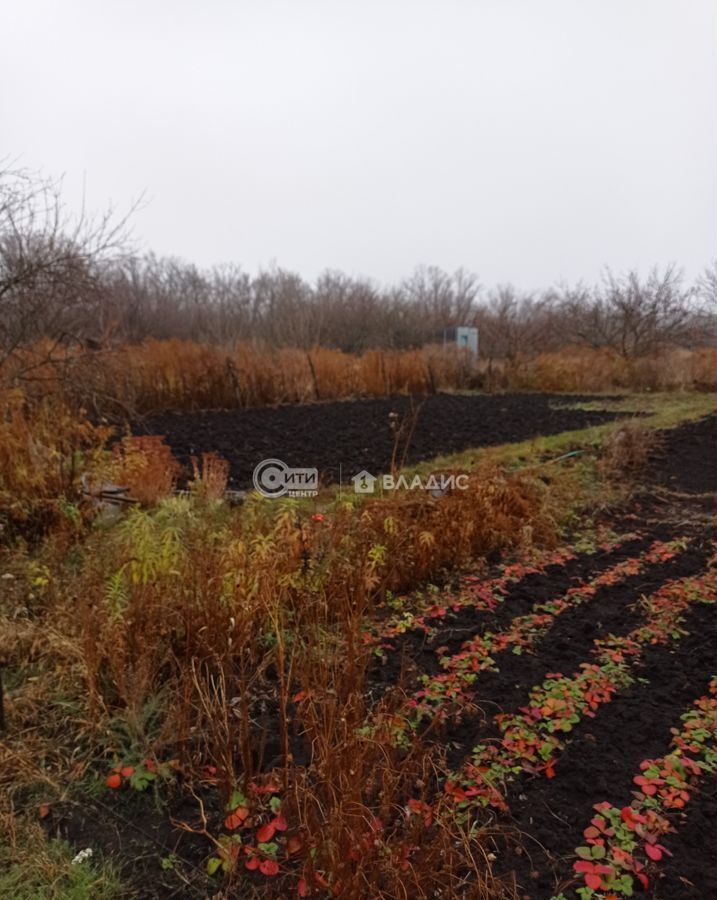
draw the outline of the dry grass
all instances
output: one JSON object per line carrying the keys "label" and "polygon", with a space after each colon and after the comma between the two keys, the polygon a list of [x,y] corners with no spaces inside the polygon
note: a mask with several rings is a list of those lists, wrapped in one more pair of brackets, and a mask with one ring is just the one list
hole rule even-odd
{"label": "dry grass", "polygon": [[369,350],[360,357],[325,348],[305,350],[242,344],[229,348],[180,340],[153,341],[90,353],[70,348],[48,347],[45,342],[22,351],[6,366],[5,377],[8,384],[20,370],[31,373],[23,379],[24,391],[44,396],[55,391],[98,414],[119,415],[177,409],[239,408],[408,393],[422,394],[445,390],[529,390],[563,392],[710,390],[717,386],[717,349],[668,349],[652,357],[626,359],[606,350],[575,348],[507,361],[474,360],[463,350],[433,346],[407,351]]}
{"label": "dry grass", "polygon": [[114,900],[127,896],[117,875],[110,866],[96,859],[73,865],[74,849],[59,840],[48,841],[39,823],[31,823],[10,813],[0,814],[0,896],[16,900]]}
{"label": "dry grass", "polygon": [[39,535],[62,524],[73,529],[79,526],[79,511],[75,505],[82,494],[81,476],[88,466],[97,465],[110,430],[90,423],[83,413],[74,411],[56,397],[30,402],[21,389],[0,390],[0,527],[6,540],[18,534]]}
{"label": "dry grass", "polygon": [[603,444],[601,458],[599,464],[601,471],[609,477],[618,478],[632,477],[637,472],[644,469],[649,462],[657,447],[659,439],[656,431],[637,420],[622,423],[610,432]]}
{"label": "dry grass", "polygon": [[[208,765],[216,767],[218,805],[223,805],[233,789],[271,774],[281,785],[286,814],[305,846],[292,865],[311,879],[318,873],[347,897],[458,896],[488,897],[492,891],[481,831],[471,833],[458,821],[433,829],[419,819],[407,824],[403,806],[419,784],[426,788],[441,760],[417,742],[408,750],[360,730],[367,717],[366,669],[371,657],[362,633],[386,591],[403,588],[494,549],[552,542],[556,531],[543,484],[486,470],[470,477],[469,488],[438,499],[400,496],[359,505],[338,500],[318,519],[295,505],[253,500],[240,510],[184,498],[167,499],[153,509],[135,507],[114,528],[91,532],[69,562],[64,542],[51,536],[45,544],[41,571],[29,558],[17,558],[12,601],[2,605],[3,660],[23,689],[8,691],[8,724],[15,739],[7,745],[5,777],[10,793],[38,781],[32,759],[50,757],[54,786],[106,772],[113,762],[175,757],[188,784]],[[200,477],[210,500],[225,474],[217,460],[205,460]],[[157,484],[161,455],[156,446],[119,450],[123,463],[145,453]],[[389,723],[400,707],[400,697],[390,695],[375,720]],[[298,763],[292,753],[299,735],[311,752],[308,762]],[[40,681],[27,682],[28,671],[41,673]],[[293,702],[297,692],[308,698],[303,704]]]}
{"label": "dry grass", "polygon": [[143,504],[150,505],[169,495],[175,484],[180,468],[171,451],[160,436],[126,436],[120,441],[112,446],[112,460],[109,466],[99,466],[100,476],[107,474],[113,484],[129,488],[129,495]]}
{"label": "dry grass", "polygon": [[506,369],[503,376],[506,385],[518,389],[564,392],[599,392],[615,390],[652,391],[713,390],[717,384],[717,350],[713,348],[690,350],[682,348],[669,348],[653,356],[627,359],[607,350],[591,350],[584,348],[567,348],[559,353],[545,353],[532,358],[519,359]]}

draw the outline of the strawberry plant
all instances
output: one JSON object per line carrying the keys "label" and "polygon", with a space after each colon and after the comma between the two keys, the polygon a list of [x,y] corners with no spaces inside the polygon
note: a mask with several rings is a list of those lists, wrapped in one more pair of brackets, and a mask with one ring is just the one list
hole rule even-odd
{"label": "strawberry plant", "polygon": [[[688,802],[704,773],[717,771],[717,677],[710,682],[708,695],[698,699],[682,717],[682,727],[672,729],[671,752],[662,758],[644,760],[640,765],[640,774],[633,779],[637,789],[632,804],[619,808],[604,801],[595,805],[595,814],[584,831],[585,845],[576,848],[573,869],[585,881],[575,892],[585,900],[602,900],[633,896],[635,880],[646,890],[649,884],[648,869],[650,864],[659,862],[669,851],[660,840],[674,828],[670,815]],[[600,860],[599,871],[594,865],[594,860]]]}
{"label": "strawberry plant", "polygon": [[143,792],[154,782],[159,778],[167,780],[174,776],[178,768],[178,764],[175,759],[165,763],[159,763],[146,757],[142,762],[135,764],[119,764],[114,766],[105,780],[105,785],[113,791],[127,786],[136,791]]}
{"label": "strawberry plant", "polygon": [[[455,785],[468,786],[471,791],[458,801],[464,806],[474,804],[505,807],[504,792],[506,784],[521,771],[553,777],[557,757],[563,746],[564,738],[584,716],[591,717],[599,706],[610,701],[614,693],[630,684],[635,679],[631,669],[645,644],[666,643],[682,633],[679,627],[685,610],[693,602],[715,602],[717,571],[711,569],[699,576],[666,583],[642,603],[649,619],[624,637],[609,636],[595,641],[593,652],[597,662],[581,664],[580,671],[569,678],[559,673],[550,674],[542,684],[530,691],[528,704],[516,714],[500,714],[495,717],[503,736],[499,742],[480,744],[473,749],[471,761],[458,776],[450,781],[451,789],[446,792],[455,795]],[[664,780],[664,792],[672,794],[678,804],[682,798],[676,772],[656,772],[655,778]],[[662,785],[648,778],[654,772],[648,767],[648,776],[640,776],[655,793]]]}
{"label": "strawberry plant", "polygon": [[281,811],[282,805],[278,786],[270,780],[264,784],[250,783],[251,799],[236,788],[232,793],[225,810],[224,828],[231,834],[223,834],[214,840],[217,853],[207,861],[207,873],[212,876],[220,870],[226,873],[231,872],[242,859],[246,870],[258,872],[268,877],[276,876],[280,871],[280,861],[297,853],[301,846],[301,840],[295,836],[286,841],[284,834],[288,828],[288,824]]}
{"label": "strawberry plant", "polygon": [[[520,581],[528,575],[543,572],[550,566],[561,566],[576,556],[574,549],[567,546],[558,550],[540,553],[531,564],[513,563],[502,566],[495,577],[487,580],[478,575],[463,575],[458,590],[449,596],[444,596],[441,603],[436,600],[437,588],[427,594],[421,593],[412,596],[417,608],[410,610],[405,608],[405,599],[394,599],[390,605],[399,610],[381,624],[374,625],[370,633],[372,641],[384,642],[412,630],[418,630],[430,636],[435,630],[435,620],[444,618],[449,611],[457,612],[468,607],[480,611],[493,611],[504,600],[510,586]],[[612,550],[633,535],[626,535],[607,545]]]}
{"label": "strawberry plant", "polygon": [[587,602],[602,588],[638,574],[648,566],[671,559],[685,546],[683,541],[656,542],[644,553],[638,557],[621,562],[601,573],[584,585],[572,588],[563,596],[537,605],[532,613],[514,619],[507,630],[496,633],[487,631],[466,642],[459,652],[450,657],[441,657],[440,662],[446,674],[422,677],[422,686],[409,702],[417,721],[423,718],[443,720],[454,710],[465,712],[466,705],[470,704],[471,688],[478,672],[496,669],[495,655],[509,649],[516,654],[532,648],[537,640],[553,625],[555,618],[566,610]]}

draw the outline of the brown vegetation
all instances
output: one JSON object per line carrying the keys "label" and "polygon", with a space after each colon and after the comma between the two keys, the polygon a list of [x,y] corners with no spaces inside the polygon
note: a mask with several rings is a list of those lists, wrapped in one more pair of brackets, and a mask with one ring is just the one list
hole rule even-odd
{"label": "brown vegetation", "polygon": [[31,368],[33,376],[13,374],[14,365],[9,363],[4,370],[9,381],[22,386],[28,397],[58,395],[78,406],[115,418],[167,410],[227,409],[329,400],[474,389],[567,392],[713,390],[717,382],[717,349],[667,349],[645,357],[627,359],[608,349],[571,348],[532,356],[518,354],[513,360],[473,360],[466,351],[433,346],[411,351],[371,350],[360,356],[321,347],[308,351],[243,344],[231,348],[178,340],[148,342],[90,354],[74,348],[55,349],[49,360],[44,342],[14,354],[18,369],[25,373]]}
{"label": "brown vegetation", "polygon": [[[65,698],[61,717],[35,706],[30,696],[9,707],[10,741],[4,771],[14,789],[37,778],[32,764],[17,769],[29,747],[38,753],[38,714],[45,739],[53,743],[53,785],[100,774],[114,762],[172,759],[185,784],[216,811],[238,787],[249,797],[251,783],[270,777],[281,787],[283,814],[301,843],[291,866],[312,882],[317,872],[348,897],[395,897],[411,890],[428,897],[440,889],[485,897],[489,882],[481,839],[458,820],[446,829],[432,829],[419,817],[407,824],[403,808],[418,784],[429,786],[442,760],[417,742],[407,749],[388,741],[401,694],[388,695],[374,711],[375,731],[366,734],[367,666],[373,653],[364,640],[365,625],[389,590],[397,590],[496,550],[552,543],[556,526],[542,482],[493,470],[473,473],[468,488],[438,499],[401,496],[360,505],[339,500],[319,515],[295,506],[253,501],[236,511],[212,501],[222,471],[216,460],[206,460],[199,474],[207,483],[195,500],[170,498],[153,511],[133,506],[119,525],[84,535],[81,566],[68,550],[79,534],[56,529],[45,545],[42,567],[20,565],[13,586],[19,606],[3,623],[2,661],[17,671],[53,669],[53,685]],[[171,484],[173,470],[160,445],[125,442],[114,458],[128,480],[138,471],[146,489]],[[217,830],[201,814],[183,825],[215,842]],[[209,766],[219,789],[209,800],[201,783]],[[69,729],[74,737],[65,754],[59,732]]]}

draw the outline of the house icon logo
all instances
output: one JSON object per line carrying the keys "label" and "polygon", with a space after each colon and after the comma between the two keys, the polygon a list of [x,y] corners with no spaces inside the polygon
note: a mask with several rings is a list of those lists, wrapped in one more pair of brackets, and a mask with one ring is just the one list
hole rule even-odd
{"label": "house icon logo", "polygon": [[354,492],[358,494],[373,493],[375,489],[375,482],[377,481],[377,477],[365,470],[363,470],[351,478],[354,486]]}

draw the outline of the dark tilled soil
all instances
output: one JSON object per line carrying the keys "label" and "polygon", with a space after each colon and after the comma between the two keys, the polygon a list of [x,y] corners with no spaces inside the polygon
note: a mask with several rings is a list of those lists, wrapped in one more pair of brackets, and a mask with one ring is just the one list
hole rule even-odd
{"label": "dark tilled soil", "polygon": [[717,833],[717,778],[712,777],[704,785],[702,791],[691,800],[684,813],[675,820],[676,834],[664,836],[663,845],[673,853],[673,857],[664,857],[654,880],[654,900],[700,900],[717,897],[717,867],[714,863],[714,838]]}
{"label": "dark tilled soil", "polygon": [[[124,882],[132,885],[131,897],[135,900],[156,900],[160,898],[181,897],[187,900],[206,898],[206,861],[212,853],[212,845],[205,837],[182,830],[170,821],[197,823],[197,804],[190,796],[170,798],[167,808],[158,808],[150,795],[108,792],[100,798],[89,797],[82,803],[56,804],[43,824],[50,835],[66,840],[79,849],[89,847],[98,849],[117,866]],[[204,797],[210,827],[216,834],[221,826],[222,815],[217,806],[216,792]],[[174,863],[166,869],[162,864],[162,860],[174,859]],[[182,876],[181,882],[177,875],[177,870]]]}
{"label": "dark tilled soil", "polygon": [[590,659],[595,640],[611,634],[624,635],[639,624],[642,615],[633,605],[645,594],[652,593],[668,580],[690,576],[703,570],[706,558],[705,550],[692,547],[675,559],[651,567],[646,571],[617,584],[599,589],[588,602],[565,611],[538,643],[534,653],[513,654],[505,651],[495,658],[500,671],[481,673],[471,687],[485,716],[467,717],[460,723],[446,727],[444,739],[449,742],[448,762],[454,768],[478,741],[499,734],[490,717],[501,710],[514,710],[525,704],[532,686],[541,684],[550,672],[560,672],[569,675],[578,670],[580,663]]}
{"label": "dark tilled soil", "polygon": [[[569,886],[574,848],[580,844],[594,804],[606,800],[619,806],[630,803],[634,777],[643,759],[662,756],[669,750],[670,728],[677,726],[681,715],[705,692],[711,677],[717,674],[717,611],[713,605],[697,606],[685,621],[689,634],[672,646],[647,648],[638,675],[644,679],[618,695],[592,719],[580,723],[571,742],[559,758],[554,779],[533,779],[516,786],[510,796],[513,836],[499,850],[498,870],[509,884],[517,881],[519,897],[543,900]],[[714,508],[713,494],[717,489],[717,467],[715,463],[716,415],[663,433],[663,448],[646,474],[646,482],[668,487],[676,493],[671,500],[654,503],[648,494],[642,495],[636,517],[621,523],[622,528],[646,523],[646,514],[653,529],[669,520],[684,534],[713,538],[715,529],[704,512]],[[676,832],[665,837],[664,843],[673,854],[651,867],[651,884],[647,895],[656,900],[694,900],[717,896],[717,867],[713,846],[717,814],[717,779],[710,775],[682,813],[672,817]],[[678,500],[677,494],[701,494],[702,501]]]}
{"label": "dark tilled soil", "polygon": [[[397,412],[400,422],[411,418],[411,399],[402,395],[393,398],[233,411],[211,411],[195,413],[164,413],[135,425],[135,433],[163,434],[178,459],[189,471],[191,456],[214,450],[230,462],[230,487],[237,489],[250,488],[253,468],[264,459],[276,458],[293,467],[317,467],[323,484],[347,480],[365,468],[374,474],[389,471],[395,440],[389,426],[389,413]],[[410,440],[406,461],[411,463],[480,446],[495,445],[597,425],[617,418],[616,413],[558,408],[552,404],[566,402],[565,396],[538,394],[475,395],[440,394],[414,400],[418,415]]]}
{"label": "dark tilled soil", "polygon": [[[619,694],[592,719],[586,719],[577,727],[574,738],[559,757],[555,779],[536,778],[517,787],[509,799],[514,826],[525,835],[523,842],[526,852],[517,856],[510,852],[502,865],[514,871],[522,894],[534,900],[545,900],[567,886],[559,882],[570,875],[572,851],[582,842],[582,831],[589,824],[594,804],[606,800],[619,806],[628,805],[642,759],[663,756],[671,740],[670,728],[679,725],[680,716],[706,689],[712,675],[717,672],[717,617],[713,606],[698,605],[685,622],[689,634],[670,646],[647,648],[638,675],[649,683],[638,682]],[[715,894],[704,890],[709,879],[713,885],[717,877],[706,841],[706,832],[689,842],[689,833],[680,828],[670,839],[669,848],[675,853],[674,879],[662,862],[655,867],[655,875],[667,870],[665,879],[655,880],[655,898],[709,897]],[[678,876],[692,878],[699,887],[692,893],[682,892]],[[709,804],[694,816],[697,821],[710,815]],[[694,801],[699,811],[701,804],[699,796]]]}
{"label": "dark tilled soil", "polygon": [[440,647],[446,648],[442,655],[451,655],[459,651],[462,645],[476,635],[505,628],[514,618],[529,613],[534,606],[562,596],[566,591],[621,561],[640,554],[658,537],[652,536],[633,539],[613,551],[581,554],[561,565],[550,565],[542,572],[532,573],[510,586],[502,602],[492,611],[467,607],[455,613],[451,612],[443,619],[428,620],[437,628],[437,633],[431,638],[419,630],[407,632],[389,642],[396,648],[381,659],[374,660],[369,673],[369,679],[378,694],[380,685],[386,687],[401,682],[407,687],[421,674],[437,675],[442,671],[436,649]]}
{"label": "dark tilled soil", "polygon": [[662,445],[652,464],[650,474],[653,480],[676,491],[687,493],[700,493],[717,492],[717,414],[679,427],[661,432]]}
{"label": "dark tilled soil", "polygon": [[[436,635],[431,641],[431,647],[445,647],[448,654],[457,653],[462,644],[474,634],[482,633],[489,629],[494,631],[507,627],[514,618],[527,614],[538,604],[558,598],[571,588],[581,584],[623,561],[641,554],[657,539],[653,534],[649,537],[632,540],[609,552],[599,551],[593,554],[583,554],[568,562],[563,566],[558,565],[548,566],[544,572],[530,574],[511,587],[502,603],[491,613],[484,613],[467,607],[454,615],[447,630]],[[463,632],[456,635],[456,630]]]}

